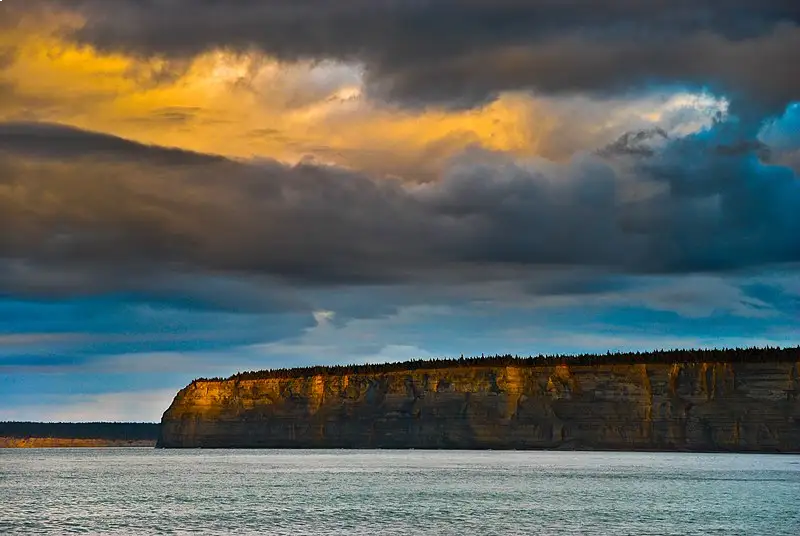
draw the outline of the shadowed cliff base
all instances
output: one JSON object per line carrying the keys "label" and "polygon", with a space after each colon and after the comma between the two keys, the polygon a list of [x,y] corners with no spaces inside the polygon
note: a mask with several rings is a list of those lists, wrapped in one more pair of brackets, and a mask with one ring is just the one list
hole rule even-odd
{"label": "shadowed cliff base", "polygon": [[158,437],[160,424],[152,423],[110,423],[106,422],[84,423],[4,422],[0,422],[0,448],[40,448],[63,447],[102,447],[155,446]]}
{"label": "shadowed cliff base", "polygon": [[430,449],[567,449],[766,452],[800,452],[800,348],[753,348],[729,350],[688,350],[597,355],[520,357],[510,356],[410,361],[405,363],[319,367],[240,373],[225,379],[198,379],[180,391],[163,417],[159,447],[250,448],[407,448]]}

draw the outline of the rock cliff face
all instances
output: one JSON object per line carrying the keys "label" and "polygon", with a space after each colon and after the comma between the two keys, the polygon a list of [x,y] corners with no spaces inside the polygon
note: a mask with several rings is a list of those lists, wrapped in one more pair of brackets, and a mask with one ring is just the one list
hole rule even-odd
{"label": "rock cliff face", "polygon": [[708,450],[782,452],[800,452],[800,362],[770,363],[718,363],[555,366],[459,367],[381,373],[239,380],[196,381],[180,391],[162,418],[160,447],[377,448],[525,449]]}

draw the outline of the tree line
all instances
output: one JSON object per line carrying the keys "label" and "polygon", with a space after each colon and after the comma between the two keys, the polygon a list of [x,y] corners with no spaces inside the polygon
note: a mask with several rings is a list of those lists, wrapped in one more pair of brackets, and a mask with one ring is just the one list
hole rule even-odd
{"label": "tree line", "polygon": [[0,422],[0,437],[23,438],[35,437],[40,438],[116,440],[124,441],[147,440],[157,440],[159,433],[159,424],[151,423],[125,423],[109,422],[75,423],[9,422]]}
{"label": "tree line", "polygon": [[727,349],[689,349],[661,350],[646,352],[608,352],[604,354],[593,354],[589,353],[570,355],[565,354],[525,356],[507,354],[501,355],[442,358],[414,359],[407,361],[376,364],[358,364],[269,369],[257,371],[240,372],[227,378],[198,378],[194,382],[234,380],[287,379],[320,375],[335,376],[397,372],[439,368],[520,366],[527,367],[565,365],[580,366],[603,365],[664,364],[717,363],[751,363],[800,362],[800,347],[783,348],[775,347],[752,347]]}

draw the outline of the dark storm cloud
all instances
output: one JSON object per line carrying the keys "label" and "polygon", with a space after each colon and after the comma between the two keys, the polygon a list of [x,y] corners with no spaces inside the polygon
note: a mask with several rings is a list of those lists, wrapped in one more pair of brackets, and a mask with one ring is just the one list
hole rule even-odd
{"label": "dark storm cloud", "polygon": [[700,268],[706,270],[721,270],[745,266],[754,258],[774,262],[792,262],[800,258],[800,181],[792,169],[776,165],[764,165],[760,159],[770,154],[763,144],[748,138],[749,130],[737,124],[720,123],[713,128],[672,142],[637,169],[644,175],[652,177],[667,188],[663,194],[631,207],[628,231],[644,233],[649,239],[649,256],[671,259],[666,265],[669,270],[684,271]]}
{"label": "dark storm cloud", "polygon": [[[747,143],[750,132],[738,124],[720,122],[707,131],[669,142],[651,153],[634,152],[607,158],[584,155],[564,165],[526,164],[489,152],[471,151],[454,161],[438,181],[421,185],[381,181],[340,169],[307,165],[287,166],[272,162],[250,164],[192,156],[163,159],[163,149],[143,146],[99,134],[45,125],[2,125],[0,141],[0,293],[32,293],[162,289],[175,274],[236,277],[249,276],[316,285],[447,282],[453,284],[491,279],[501,273],[558,267],[633,273],[720,271],[800,260],[800,182],[792,170],[759,162],[757,145]],[[733,145],[738,151],[719,151]]]}
{"label": "dark storm cloud", "polygon": [[67,285],[108,288],[125,278],[152,278],[158,270],[200,270],[267,274],[308,281],[364,281],[399,277],[405,270],[424,265],[432,244],[413,245],[428,227],[423,209],[395,183],[381,183],[344,171],[303,165],[289,168],[272,161],[251,165],[124,142],[117,138],[49,125],[6,125],[0,128],[0,233],[1,282],[20,281],[28,288]]}
{"label": "dark storm cloud", "polygon": [[374,95],[413,104],[438,103],[453,106],[468,106],[485,101],[501,90],[530,89],[551,93],[584,92],[603,94],[643,89],[655,84],[684,84],[707,87],[755,101],[769,109],[800,97],[800,4],[793,0],[606,0],[592,1],[536,0],[353,0],[345,2],[322,0],[288,0],[227,2],[220,0],[86,0],[59,3],[65,8],[79,10],[88,20],[72,37],[104,49],[121,50],[148,55],[189,56],[217,47],[245,51],[257,48],[286,61],[327,58],[365,63],[369,86]]}
{"label": "dark storm cloud", "polygon": [[30,157],[53,158],[98,157],[106,156],[120,160],[137,160],[142,159],[155,163],[181,165],[199,165],[225,161],[222,158],[183,150],[141,144],[110,135],[91,132],[69,126],[56,124],[19,122],[15,123],[0,123],[0,152],[22,155]]}

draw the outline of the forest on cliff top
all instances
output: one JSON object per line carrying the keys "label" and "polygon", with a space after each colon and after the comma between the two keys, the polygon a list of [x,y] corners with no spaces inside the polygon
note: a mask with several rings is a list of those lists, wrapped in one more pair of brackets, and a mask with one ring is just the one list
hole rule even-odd
{"label": "forest on cliff top", "polygon": [[233,380],[247,380],[281,378],[297,378],[318,375],[338,376],[356,374],[368,374],[432,369],[470,367],[541,366],[567,365],[580,366],[605,365],[719,363],[760,363],[800,361],[800,347],[781,348],[777,347],[753,347],[729,349],[692,349],[662,350],[647,352],[620,352],[601,354],[551,355],[523,356],[507,354],[502,355],[444,358],[415,359],[407,361],[376,364],[355,364],[272,369],[241,372],[226,378],[198,378],[194,382]]}

